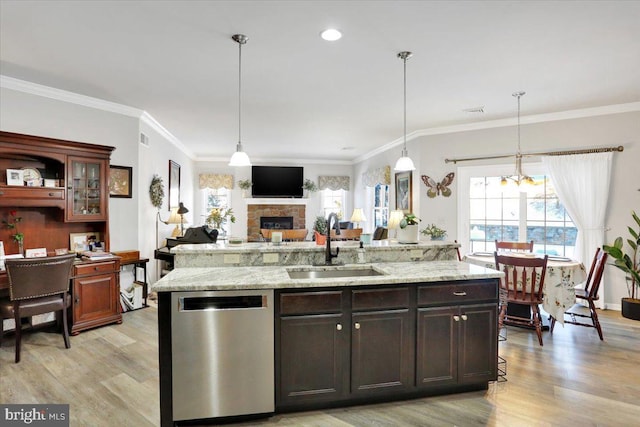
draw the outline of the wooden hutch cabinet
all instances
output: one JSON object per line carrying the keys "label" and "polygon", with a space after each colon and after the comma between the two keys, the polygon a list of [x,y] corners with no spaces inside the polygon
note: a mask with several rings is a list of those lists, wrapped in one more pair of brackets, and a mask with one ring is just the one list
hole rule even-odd
{"label": "wooden hutch cabinet", "polygon": [[[19,231],[24,234],[24,248],[47,248],[48,255],[53,255],[56,249],[72,249],[69,235],[80,233],[97,236],[105,245],[105,250],[109,251],[109,215],[108,178],[110,158],[113,147],[5,132],[0,132],[0,220],[7,220],[12,215],[20,218]],[[106,260],[80,261],[74,266],[72,285],[73,308],[70,314],[72,333],[103,324],[122,321],[119,306],[119,258]],[[0,229],[0,241],[4,242],[5,254],[18,253],[18,246],[11,236],[16,232],[3,225]],[[6,273],[0,271],[0,293],[6,292],[7,282]],[[21,173],[30,178],[20,183],[10,180]]]}

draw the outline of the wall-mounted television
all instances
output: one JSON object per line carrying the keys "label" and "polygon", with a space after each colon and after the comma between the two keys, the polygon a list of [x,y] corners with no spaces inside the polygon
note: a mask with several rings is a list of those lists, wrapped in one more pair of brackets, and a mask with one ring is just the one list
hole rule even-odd
{"label": "wall-mounted television", "polygon": [[303,167],[285,166],[252,166],[252,196],[258,198],[299,198],[303,197]]}

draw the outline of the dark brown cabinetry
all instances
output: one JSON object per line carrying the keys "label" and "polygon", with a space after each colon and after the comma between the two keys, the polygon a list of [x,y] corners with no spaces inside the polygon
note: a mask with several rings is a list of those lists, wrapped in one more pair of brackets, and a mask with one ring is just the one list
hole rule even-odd
{"label": "dark brown cabinetry", "polygon": [[355,396],[368,396],[389,393],[394,393],[398,390],[409,389],[412,383],[414,356],[412,314],[409,309],[410,292],[407,287],[351,290],[352,304],[351,325],[352,329],[351,348],[351,393]]}
{"label": "dark brown cabinetry", "polygon": [[484,387],[497,376],[497,283],[494,279],[431,284],[420,284],[346,288],[303,291],[288,290],[277,292],[276,321],[276,406],[279,410],[320,406],[341,401],[360,402],[384,397],[390,399],[430,392],[435,389],[454,391]]}
{"label": "dark brown cabinetry", "polygon": [[276,381],[277,397],[279,404],[285,406],[319,401],[324,402],[338,401],[345,397],[348,386],[349,338],[349,317],[344,313],[347,301],[344,291],[339,290],[285,293],[279,295],[279,333],[276,340],[280,356],[277,361],[279,374]]}
{"label": "dark brown cabinetry", "polygon": [[468,384],[495,380],[497,373],[497,305],[493,303],[476,304],[480,302],[495,299],[497,290],[482,283],[462,282],[419,287],[418,292],[417,327],[417,350],[416,383],[418,387],[429,387],[445,385]]}
{"label": "dark brown cabinetry", "polygon": [[107,260],[82,263],[74,266],[72,281],[72,293],[73,303],[71,327],[71,333],[76,334],[83,330],[112,323],[122,323],[122,317],[119,307],[119,282],[120,258],[112,258]]}

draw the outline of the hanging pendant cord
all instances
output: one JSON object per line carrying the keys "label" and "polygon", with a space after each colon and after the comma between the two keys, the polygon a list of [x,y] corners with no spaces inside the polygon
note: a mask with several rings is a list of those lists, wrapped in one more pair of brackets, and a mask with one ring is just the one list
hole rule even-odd
{"label": "hanging pendant cord", "polygon": [[238,95],[239,102],[238,105],[238,132],[239,136],[238,138],[238,142],[241,143],[241,108],[242,104],[241,95],[241,91],[242,81],[241,77],[242,59],[241,61],[242,55],[241,51],[242,47],[242,43],[239,43],[239,69],[238,76],[239,74]]}
{"label": "hanging pendant cord", "polygon": [[517,125],[518,143],[518,153],[519,155],[521,151],[520,138],[520,103],[521,93],[517,94],[518,111],[517,120]]}
{"label": "hanging pendant cord", "polygon": [[404,99],[404,143],[403,148],[406,152],[406,143],[407,131],[406,120],[407,116],[406,111],[406,65],[407,59],[406,55],[403,59],[404,65],[404,91],[403,95]]}

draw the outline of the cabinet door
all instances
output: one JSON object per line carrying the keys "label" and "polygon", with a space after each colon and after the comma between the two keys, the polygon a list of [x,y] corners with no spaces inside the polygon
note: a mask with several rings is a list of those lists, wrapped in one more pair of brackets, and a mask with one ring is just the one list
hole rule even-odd
{"label": "cabinet door", "polygon": [[497,308],[495,304],[480,304],[460,307],[459,336],[459,349],[458,382],[464,384],[497,380]]}
{"label": "cabinet door", "polygon": [[88,158],[73,157],[69,157],[68,161],[67,176],[67,190],[68,194],[67,201],[66,217],[67,221],[80,221],[84,222],[93,221],[103,221],[107,219],[107,181],[106,161]]}
{"label": "cabinet door", "polygon": [[121,319],[121,315],[119,311],[119,302],[118,289],[115,273],[111,273],[75,278],[73,281],[73,318],[72,333],[86,328],[108,323]]}
{"label": "cabinet door", "polygon": [[278,406],[308,402],[327,401],[336,401],[344,398],[347,385],[344,381],[348,374],[349,327],[344,323],[344,314],[325,314],[321,315],[285,316],[280,318],[280,335],[279,380]]}
{"label": "cabinet door", "polygon": [[381,394],[407,389],[412,386],[414,359],[414,341],[408,309],[356,313],[352,313],[352,334],[351,391],[354,396]]}
{"label": "cabinet door", "polygon": [[421,387],[429,387],[456,383],[458,372],[458,330],[454,316],[458,316],[458,307],[448,307],[426,308],[418,308],[417,321],[417,356],[416,386]]}

